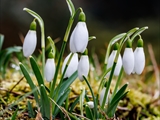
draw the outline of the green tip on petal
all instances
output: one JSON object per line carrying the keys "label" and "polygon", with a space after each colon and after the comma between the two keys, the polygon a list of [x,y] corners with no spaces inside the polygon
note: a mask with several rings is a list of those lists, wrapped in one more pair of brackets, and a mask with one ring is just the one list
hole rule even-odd
{"label": "green tip on petal", "polygon": [[137,43],[137,47],[143,47],[143,40],[140,38]]}
{"label": "green tip on petal", "polygon": [[48,58],[54,58],[55,57],[53,53],[51,51],[48,55]]}
{"label": "green tip on petal", "polygon": [[85,22],[86,21],[86,17],[84,12],[82,12],[84,11],[80,12],[79,17],[79,21]]}
{"label": "green tip on petal", "polygon": [[132,41],[131,40],[127,40],[126,48],[127,47],[128,48],[132,48]]}
{"label": "green tip on petal", "polygon": [[36,21],[35,20],[37,19],[35,19],[31,22],[30,26],[30,30],[36,30]]}
{"label": "green tip on petal", "polygon": [[118,50],[119,48],[119,43],[115,43],[114,48],[114,50]]}

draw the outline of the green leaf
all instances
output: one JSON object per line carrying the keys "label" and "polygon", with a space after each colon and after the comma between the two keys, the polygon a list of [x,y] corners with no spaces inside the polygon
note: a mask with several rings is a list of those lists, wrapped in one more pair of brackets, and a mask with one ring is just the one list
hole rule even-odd
{"label": "green leaf", "polygon": [[88,106],[89,105],[85,105],[85,107],[86,117],[90,119],[90,120],[94,120],[93,114],[91,110]]}
{"label": "green leaf", "polygon": [[[20,68],[29,85],[32,91],[33,90],[36,88],[36,87],[31,78],[27,70],[23,64],[21,63],[19,63]],[[38,104],[38,107],[40,105],[39,102],[38,94],[39,93],[35,92],[33,93],[37,104]]]}
{"label": "green leaf", "polygon": [[[70,85],[74,82],[78,75],[78,72],[77,71],[75,72],[71,75],[72,76],[67,79],[67,80],[63,82],[60,88],[59,93],[58,100],[63,94],[61,93],[65,93],[63,92],[67,90],[65,89],[68,89]],[[57,87],[54,92],[54,96],[56,94],[57,90],[58,87]]]}
{"label": "green leaf", "polygon": [[36,77],[37,81],[40,87],[42,83],[44,86],[44,82],[42,76],[42,75],[37,64],[35,60],[31,55],[30,58],[30,63],[33,71]]}
{"label": "green leaf", "polygon": [[17,113],[19,108],[17,108],[12,117],[11,120],[16,120]]}
{"label": "green leaf", "polygon": [[75,8],[71,0],[66,0],[70,13],[72,17],[74,16],[75,12]]}
{"label": "green leaf", "polygon": [[0,34],[0,51],[1,51],[4,40],[4,35]]}
{"label": "green leaf", "polygon": [[[61,96],[59,100],[58,99],[57,103],[60,107],[67,98],[71,90],[69,88],[65,91],[67,92],[64,92],[63,96]],[[59,108],[56,106],[55,105],[54,113],[55,117],[58,113],[59,111]]]}
{"label": "green leaf", "polygon": [[71,113],[79,101],[80,96],[79,95],[71,105],[69,109],[70,114]]}
{"label": "green leaf", "polygon": [[30,101],[27,102],[28,110],[29,117],[34,118],[35,118],[35,113],[30,102]]}
{"label": "green leaf", "polygon": [[41,112],[42,110],[42,116],[49,119],[50,117],[50,101],[48,96],[46,92],[46,91],[45,87],[42,83],[40,88],[41,96],[41,101],[42,107]]}

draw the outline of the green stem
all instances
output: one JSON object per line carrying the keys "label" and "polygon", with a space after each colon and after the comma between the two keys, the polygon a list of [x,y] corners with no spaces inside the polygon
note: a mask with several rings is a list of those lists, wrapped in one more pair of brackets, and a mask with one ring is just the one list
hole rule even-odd
{"label": "green stem", "polygon": [[60,68],[60,64],[62,59],[62,55],[63,56],[66,45],[69,35],[71,29],[74,19],[70,18],[68,26],[65,34],[61,49],[58,61],[56,68],[56,70],[53,82],[51,86],[51,88],[50,97],[53,98],[54,88],[55,90],[55,85],[57,80],[58,74]]}
{"label": "green stem", "polygon": [[96,119],[98,119],[97,110],[97,105],[95,97],[92,89],[88,81],[84,75],[83,77],[89,88],[93,98],[94,106],[94,114]]}
{"label": "green stem", "polygon": [[112,99],[113,98],[117,91],[119,84],[120,84],[123,73],[123,67],[121,67],[120,73],[118,77],[118,79],[116,83],[116,85],[113,92],[112,97],[113,95]]}
{"label": "green stem", "polygon": [[35,18],[38,20],[40,26],[41,32],[41,41],[42,55],[42,75],[44,79],[44,73],[45,59],[45,38],[44,27],[44,23],[42,18],[35,12],[27,8],[24,8],[23,10],[28,12],[30,14]]}

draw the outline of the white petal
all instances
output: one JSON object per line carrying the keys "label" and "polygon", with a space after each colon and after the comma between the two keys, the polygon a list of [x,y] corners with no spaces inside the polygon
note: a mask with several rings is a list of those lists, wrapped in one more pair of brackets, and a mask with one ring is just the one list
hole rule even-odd
{"label": "white petal", "polygon": [[[116,56],[117,50],[113,50],[108,59],[107,69],[108,69],[113,66],[114,60]],[[115,76],[118,76],[120,72],[122,65],[122,59],[120,54],[119,54],[117,62],[114,73]],[[110,74],[110,72],[108,72],[107,76],[111,75]]]}
{"label": "white petal", "polygon": [[[99,96],[99,100],[101,106],[102,105],[103,99],[105,94],[106,88],[104,87],[101,91]],[[108,93],[107,98],[105,103],[109,102],[108,101],[108,98],[109,94]]]}
{"label": "white petal", "polygon": [[127,72],[125,73],[129,75],[133,72],[134,66],[134,54],[132,48],[125,48],[123,56],[123,63],[124,71]]}
{"label": "white petal", "polygon": [[78,76],[81,81],[85,80],[83,78],[83,76],[87,77],[89,72],[89,60],[87,55],[82,55],[79,62],[78,67]]}
{"label": "white petal", "polygon": [[134,56],[135,60],[134,70],[137,74],[141,74],[142,73],[145,66],[145,57],[143,47],[137,47],[134,52]]}
{"label": "white petal", "polygon": [[70,51],[73,53],[76,53],[77,52],[73,41],[74,41],[74,37],[75,33],[77,27],[75,27],[71,35],[69,43],[70,47]]}
{"label": "white petal", "polygon": [[78,52],[79,52],[83,53],[85,50],[87,46],[88,42],[89,34],[88,36],[88,31],[86,25],[86,23],[84,22],[78,22],[76,26],[71,35],[70,44],[70,49],[73,53]]}
{"label": "white petal", "polygon": [[53,80],[55,72],[56,66],[55,68],[55,63],[54,59],[47,59],[45,66],[44,74],[46,79],[46,81],[51,82]]}
{"label": "white petal", "polygon": [[87,102],[87,103],[89,107],[90,108],[94,108],[94,102],[92,101],[91,101]]}
{"label": "white petal", "polygon": [[[78,55],[79,54],[75,53],[74,54],[72,57],[67,69],[65,73],[64,78],[69,77],[77,70],[78,64]],[[62,74],[68,61],[71,55],[71,52],[65,59],[63,64],[62,67]]]}
{"label": "white petal", "polygon": [[36,31],[32,30],[29,30],[24,40],[23,47],[23,53],[25,57],[29,57],[34,51],[36,47],[37,41]]}

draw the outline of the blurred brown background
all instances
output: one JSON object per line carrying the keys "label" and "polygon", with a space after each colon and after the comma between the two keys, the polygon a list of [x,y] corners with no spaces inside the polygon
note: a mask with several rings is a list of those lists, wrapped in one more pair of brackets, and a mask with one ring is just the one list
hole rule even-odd
{"label": "blurred brown background", "polygon": [[[139,27],[147,26],[150,28],[142,34],[142,37],[145,42],[145,47],[150,42],[153,46],[156,57],[160,64],[159,58],[160,54],[159,55],[160,47],[159,49],[160,41],[160,17],[159,10],[160,6],[159,4],[159,0],[144,0],[146,1],[140,0],[109,0],[72,0],[75,6],[75,8],[82,7],[85,13],[86,13],[88,30],[90,35],[95,35],[98,39],[89,42],[89,47],[95,48],[99,53],[105,54],[105,48],[106,48],[105,44],[107,44],[109,40],[117,34],[124,32],[126,32],[131,29],[138,26]],[[23,8],[26,7],[38,13],[44,20],[46,37],[50,35],[53,39],[60,38],[61,41],[57,43],[57,46],[60,47],[68,22],[70,14],[65,0],[0,0],[0,33],[5,35],[5,39],[4,43],[3,48],[10,46],[17,45],[23,46],[20,39],[20,35],[25,36],[29,28],[30,23],[34,18],[26,12],[23,11]],[[38,36],[40,38],[39,25],[37,29],[38,31]],[[37,47],[40,48],[40,40]],[[74,25],[76,24],[77,20],[75,20]]]}

